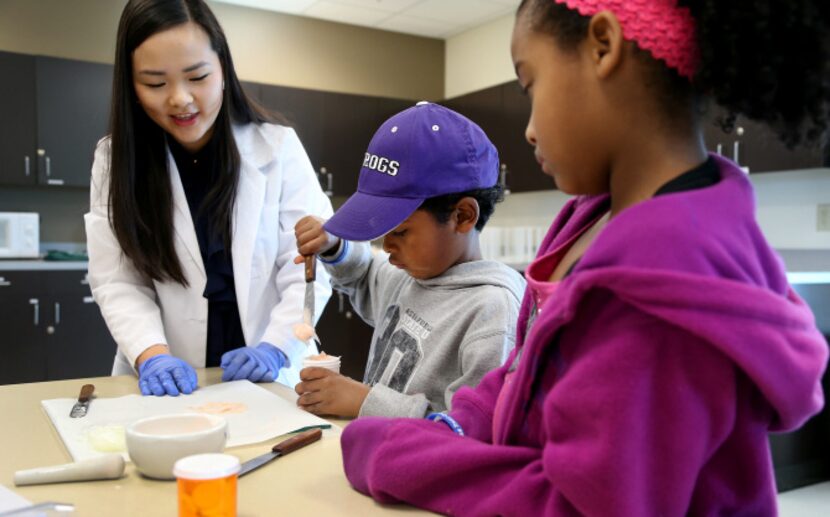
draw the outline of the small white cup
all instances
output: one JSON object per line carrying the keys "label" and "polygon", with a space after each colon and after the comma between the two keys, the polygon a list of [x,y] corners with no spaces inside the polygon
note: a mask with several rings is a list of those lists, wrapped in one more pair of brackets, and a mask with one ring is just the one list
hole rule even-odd
{"label": "small white cup", "polygon": [[330,356],[326,359],[318,360],[312,359],[308,357],[304,358],[303,363],[303,368],[312,367],[319,367],[327,369],[332,371],[336,373],[340,373],[340,366],[341,364],[340,357],[334,356]]}
{"label": "small white cup", "polygon": [[135,422],[126,429],[126,442],[128,454],[138,470],[147,477],[159,479],[174,479],[173,468],[176,461],[186,456],[203,453],[219,453],[223,452],[228,436],[227,422],[224,418],[212,415],[183,413],[150,417]]}

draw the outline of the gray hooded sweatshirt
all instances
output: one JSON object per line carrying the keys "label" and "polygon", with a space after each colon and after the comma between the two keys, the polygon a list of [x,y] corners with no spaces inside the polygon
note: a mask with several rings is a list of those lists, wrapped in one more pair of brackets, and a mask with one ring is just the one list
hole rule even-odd
{"label": "gray hooded sweatshirt", "polygon": [[432,411],[448,411],[453,393],[462,386],[475,386],[485,374],[501,365],[514,346],[516,321],[526,282],[519,273],[499,262],[484,260],[463,263],[452,267],[439,276],[426,280],[415,279],[405,272],[389,264],[387,254],[373,254],[368,243],[349,242],[334,263],[322,262],[331,275],[334,288],[346,293],[357,313],[374,328],[364,382],[372,387],[360,410],[360,416],[421,417]]}

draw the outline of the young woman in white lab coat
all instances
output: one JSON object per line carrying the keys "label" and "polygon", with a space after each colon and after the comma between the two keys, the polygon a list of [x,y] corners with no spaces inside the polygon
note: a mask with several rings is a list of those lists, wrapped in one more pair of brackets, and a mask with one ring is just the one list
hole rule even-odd
{"label": "young woman in white lab coat", "polygon": [[[293,130],[271,122],[272,118],[246,97],[235,72],[226,39],[216,19],[202,0],[129,0],[122,14],[117,37],[110,134],[98,143],[93,164],[90,212],[85,215],[91,291],[118,346],[113,375],[137,373],[142,394],[174,395],[191,393],[197,386],[194,368],[213,366],[223,367],[223,380],[280,381],[292,387],[297,382],[303,356],[315,351],[293,337],[292,326],[301,321],[305,283],[303,269],[291,262],[296,253],[293,229],[296,221],[308,212],[326,218],[331,215],[331,203],[322,191],[304,149]],[[327,275],[318,270],[316,290],[317,317],[331,293]]]}

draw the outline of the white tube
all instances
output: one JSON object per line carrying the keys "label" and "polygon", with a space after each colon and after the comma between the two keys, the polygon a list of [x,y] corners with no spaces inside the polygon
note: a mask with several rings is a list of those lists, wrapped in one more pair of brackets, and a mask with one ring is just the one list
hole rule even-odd
{"label": "white tube", "polygon": [[124,474],[125,464],[123,457],[119,454],[108,454],[102,456],[67,464],[17,471],[14,475],[14,484],[18,486],[52,483],[108,479],[118,479]]}

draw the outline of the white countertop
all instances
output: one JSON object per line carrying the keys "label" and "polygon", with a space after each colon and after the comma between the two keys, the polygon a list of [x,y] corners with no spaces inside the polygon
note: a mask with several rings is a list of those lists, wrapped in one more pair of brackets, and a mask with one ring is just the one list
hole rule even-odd
{"label": "white countertop", "polygon": [[825,517],[830,515],[830,481],[829,481],[785,492],[778,495],[779,513],[779,517]]}
{"label": "white countertop", "polygon": [[88,261],[48,261],[33,259],[31,260],[0,260],[0,271],[49,270],[88,270]]}

